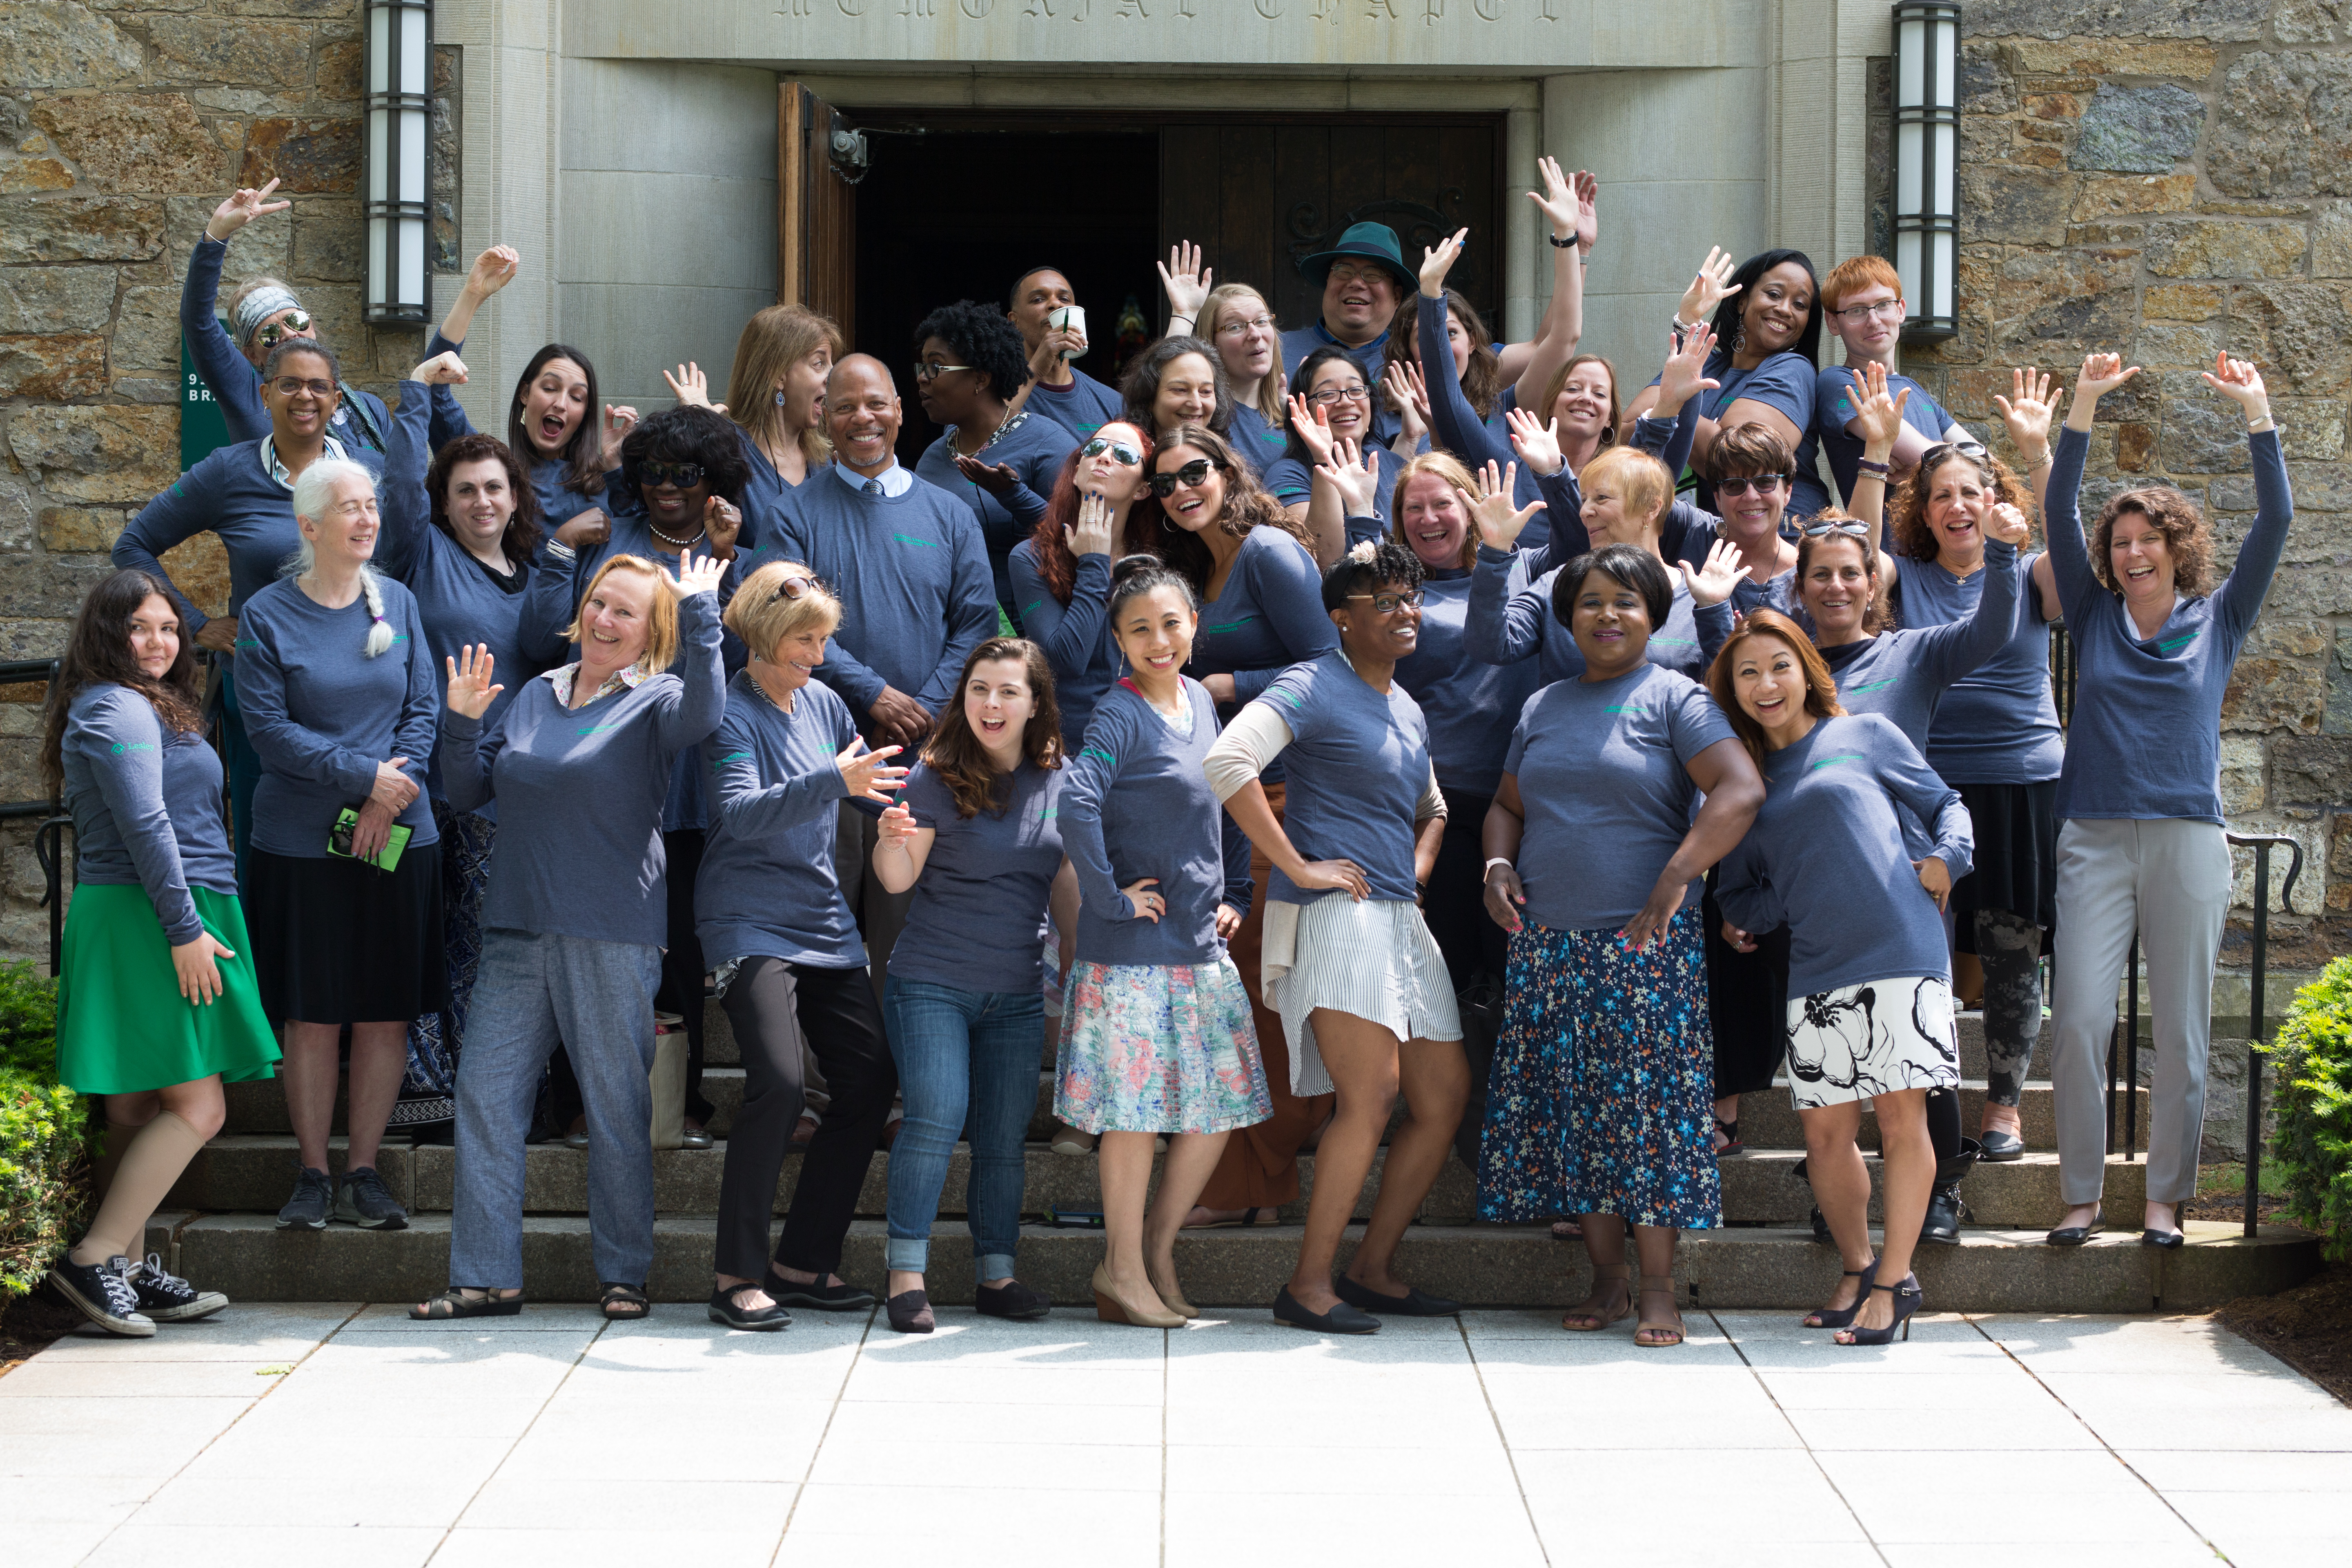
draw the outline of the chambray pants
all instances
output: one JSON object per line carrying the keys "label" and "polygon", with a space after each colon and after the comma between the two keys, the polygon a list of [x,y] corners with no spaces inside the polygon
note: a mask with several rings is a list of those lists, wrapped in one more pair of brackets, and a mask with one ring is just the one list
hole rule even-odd
{"label": "chambray pants", "polygon": [[2053,998],[2053,1082],[2061,1157],[2062,1199],[2070,1205],[2095,1203],[2102,1196],[2106,1130],[2105,1063],[2134,930],[2137,929],[2146,963],[2157,1067],[2147,1128],[2147,1200],[2175,1205],[2194,1197],[2205,1100],[2213,973],[2231,888],[2232,864],[2221,826],[2189,819],[2074,819],[2063,824],[2058,840],[2056,970]]}
{"label": "chambray pants", "polygon": [[486,933],[457,1079],[457,1154],[449,1277],[453,1287],[520,1289],[526,1138],[543,1067],[562,1041],[582,1089],[589,1142],[588,1200],[596,1282],[645,1285],[652,1260],[655,1215],[648,1077],[654,1056],[654,998],[662,973],[660,948],[494,928]]}

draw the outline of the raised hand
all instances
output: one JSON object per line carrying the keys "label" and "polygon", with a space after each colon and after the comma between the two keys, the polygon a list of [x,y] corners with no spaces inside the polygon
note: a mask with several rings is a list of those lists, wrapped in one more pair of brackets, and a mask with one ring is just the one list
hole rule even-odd
{"label": "raised hand", "polygon": [[1724,300],[1739,290],[1740,286],[1729,281],[1738,268],[1733,257],[1718,247],[1711,247],[1707,257],[1679,302],[1675,317],[1686,324],[1706,323]]}
{"label": "raised hand", "polygon": [[238,229],[258,217],[287,210],[291,206],[290,201],[271,202],[268,199],[279,184],[279,179],[273,178],[261,189],[239,188],[219,205],[205,224],[206,236],[217,241],[226,241]]}
{"label": "raised hand", "polygon": [[1202,266],[1202,248],[1190,241],[1181,241],[1171,248],[1169,261],[1164,265],[1156,263],[1173,317],[1181,317],[1197,329],[1198,314],[1213,285],[1213,271]]}
{"label": "raised hand", "polygon": [[[901,752],[902,747],[890,745],[867,752],[863,737],[854,737],[849,745],[836,754],[835,764],[842,775],[848,798],[891,803],[896,798],[890,792],[898,789],[908,769],[890,764],[890,759]],[[905,834],[914,831],[915,825],[902,805],[892,808],[905,818]],[[881,822],[886,837],[889,836],[891,813],[886,813]]]}
{"label": "raised hand", "polygon": [[1151,889],[1157,885],[1157,879],[1141,879],[1121,889],[1131,906],[1132,918],[1147,919],[1156,925],[1166,907],[1165,897]]}
{"label": "raised hand", "polygon": [[601,509],[589,507],[557,527],[553,534],[553,541],[577,552],[601,545],[610,538],[610,520]]}
{"label": "raised hand", "polygon": [[415,366],[407,379],[428,384],[464,384],[470,379],[467,368],[455,351],[446,351]]}
{"label": "raised hand", "polygon": [[1858,394],[1855,419],[1861,426],[1865,452],[1879,462],[1891,451],[1902,427],[1902,413],[1911,393],[1907,386],[1892,398],[1888,395],[1888,374],[1885,366],[1874,362],[1867,364],[1863,372],[1848,372],[1854,376]]}
{"label": "raised hand", "polygon": [[446,700],[449,710],[470,720],[479,721],[504,687],[492,683],[494,656],[488,645],[462,645],[460,657],[444,658],[447,676]]}
{"label": "raised hand", "polygon": [[1597,241],[1597,178],[1587,171],[1578,171],[1574,179],[1579,213],[1576,232],[1580,249],[1589,254]]}
{"label": "raised hand", "polygon": [[1370,887],[1367,876],[1354,861],[1343,858],[1307,862],[1287,875],[1296,887],[1308,890],[1346,890],[1355,901],[1362,901],[1369,896]]}
{"label": "raised hand", "polygon": [[1382,377],[1382,391],[1407,419],[1416,418],[1424,431],[1433,425],[1426,378],[1422,365],[1414,360],[1398,360],[1386,364]]}
{"label": "raised hand", "polygon": [[2016,507],[2006,502],[1996,502],[1988,509],[1979,526],[1986,535],[2021,549],[2030,540],[2030,525],[2025,514]]}
{"label": "raised hand", "polygon": [[634,406],[604,405],[601,435],[603,467],[608,472],[621,466],[621,444],[640,417]]}
{"label": "raised hand", "polygon": [[1514,550],[1516,540],[1535,511],[1548,509],[1544,500],[1533,501],[1524,508],[1514,507],[1517,464],[1499,467],[1490,459],[1478,473],[1479,496],[1472,510],[1481,542],[1496,551]]}
{"label": "raised hand", "polygon": [[681,406],[715,407],[709,397],[706,374],[694,361],[677,366],[675,372],[663,371],[663,377]]}
{"label": "raised hand", "polygon": [[1074,558],[1093,554],[1109,555],[1111,547],[1114,518],[1111,505],[1097,492],[1090,492],[1082,499],[1076,525],[1065,530],[1065,542]]}
{"label": "raised hand", "polygon": [[1506,411],[1510,444],[1521,461],[1533,472],[1548,477],[1558,472],[1566,461],[1558,442],[1558,417],[1541,423],[1524,409],[1515,406]]}
{"label": "raised hand", "polygon": [[1527,901],[1522,881],[1515,868],[1507,864],[1490,867],[1486,878],[1484,901],[1487,913],[1506,931],[1517,933],[1524,923],[1518,910]]}
{"label": "raised hand", "polygon": [[2053,390],[2051,375],[2032,368],[2012,367],[2012,395],[2005,397],[1996,394],[1993,400],[1999,408],[2014,448],[2034,467],[2048,455],[2051,426],[2055,414],[2065,395],[2063,386]]}
{"label": "raised hand", "polygon": [[473,296],[477,302],[486,300],[501,289],[517,276],[520,261],[519,254],[511,246],[497,245],[487,248],[477,255],[462,289]]}
{"label": "raised hand", "polygon": [[2262,426],[2271,418],[2266,389],[2259,371],[2252,361],[2231,359],[2225,353],[2218,355],[2214,370],[2202,374],[2201,380],[2241,405],[2250,426]]}
{"label": "raised hand", "polygon": [[1333,441],[1325,410],[1308,405],[1303,395],[1295,394],[1290,397],[1291,427],[1300,437],[1317,465],[1330,461]]}
{"label": "raised hand", "polygon": [[1658,398],[1653,412],[1661,416],[1678,414],[1684,405],[1702,392],[1718,389],[1720,382],[1706,375],[1705,371],[1717,341],[1712,328],[1702,323],[1697,329],[1682,333],[1679,347],[1675,347],[1670,332],[1669,353],[1662,369]]}
{"label": "raised hand", "polygon": [[723,497],[714,494],[707,498],[702,521],[703,531],[716,562],[721,565],[733,558],[735,542],[740,532],[743,519],[740,510]]}
{"label": "raised hand", "polygon": [[698,556],[689,551],[681,552],[677,573],[674,575],[666,569],[662,574],[664,585],[676,600],[683,600],[695,595],[716,592],[724,571],[725,562],[715,556]]}
{"label": "raised hand", "polygon": [[1677,563],[1695,606],[1710,606],[1728,599],[1744,570],[1744,553],[1730,539],[1719,536],[1710,547],[1705,563],[1696,571],[1688,562]]}
{"label": "raised hand", "polygon": [[2078,405],[2085,400],[2094,402],[2141,374],[2138,366],[2124,367],[2121,357],[2114,353],[2093,353],[2085,357],[2074,390]]}
{"label": "raised hand", "polygon": [[961,478],[999,499],[1010,494],[1020,477],[1009,463],[989,465],[975,456],[958,453],[953,455],[954,465]]}
{"label": "raised hand", "polygon": [[1335,442],[1331,460],[1316,465],[1315,474],[1331,485],[1341,499],[1346,517],[1361,517],[1373,514],[1378,481],[1376,461],[1351,440],[1341,438]]}
{"label": "raised hand", "polygon": [[1445,278],[1465,247],[1468,230],[1465,226],[1448,237],[1441,238],[1436,246],[1425,248],[1423,260],[1420,268],[1420,292],[1426,299],[1439,299],[1444,295]]}
{"label": "raised hand", "polygon": [[1538,158],[1538,171],[1544,188],[1527,192],[1528,198],[1536,204],[1551,225],[1555,237],[1565,238],[1579,232],[1580,206],[1578,191],[1562,171],[1557,161],[1549,155]]}

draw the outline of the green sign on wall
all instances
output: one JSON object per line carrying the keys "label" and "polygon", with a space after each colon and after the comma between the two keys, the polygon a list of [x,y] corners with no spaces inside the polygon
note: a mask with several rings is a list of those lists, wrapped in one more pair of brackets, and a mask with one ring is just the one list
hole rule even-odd
{"label": "green sign on wall", "polygon": [[220,447],[231,444],[223,412],[204,383],[184,337],[181,353],[181,384],[180,464],[183,473]]}

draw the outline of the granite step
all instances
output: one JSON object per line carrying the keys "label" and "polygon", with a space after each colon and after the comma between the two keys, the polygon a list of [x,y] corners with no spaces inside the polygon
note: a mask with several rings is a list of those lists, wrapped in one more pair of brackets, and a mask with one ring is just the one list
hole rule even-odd
{"label": "granite step", "polygon": [[[2131,1235],[2103,1236],[2083,1248],[2048,1248],[2038,1231],[1974,1231],[1958,1247],[1923,1249],[1916,1263],[1927,1308],[1937,1310],[2069,1312],[2202,1311],[2242,1295],[2273,1292],[2303,1281],[2320,1266],[2317,1238],[2287,1226],[2266,1226],[2250,1241],[2232,1225],[2192,1220],[2188,1246],[2173,1252],[2144,1247]],[[317,1300],[393,1302],[424,1300],[447,1285],[448,1218],[425,1215],[403,1232],[278,1231],[264,1215],[159,1215],[149,1239],[174,1271],[241,1301]],[[1587,1295],[1590,1268],[1580,1244],[1553,1241],[1546,1226],[1413,1227],[1399,1247],[1399,1269],[1423,1288],[1476,1306],[1557,1310]],[[1685,1234],[1676,1268],[1697,1308],[1804,1310],[1824,1300],[1836,1280],[1837,1256],[1799,1229],[1736,1228]],[[1303,1231],[1288,1226],[1185,1235],[1178,1243],[1178,1266],[1188,1297],[1205,1307],[1235,1309],[1221,1315],[1257,1319],[1292,1272]],[[582,1310],[553,1304],[591,1301],[597,1291],[585,1217],[541,1215],[523,1221],[524,1284],[536,1313]],[[1088,1311],[1087,1277],[1103,1252],[1099,1232],[1024,1227],[1020,1274],[1073,1315]],[[657,1220],[647,1290],[658,1301],[703,1301],[709,1292],[714,1238],[709,1221],[678,1217]],[[960,1225],[935,1226],[928,1282],[940,1304],[964,1305],[971,1297],[970,1238]],[[871,1289],[883,1283],[884,1225],[866,1219],[851,1226],[840,1273]],[[1343,1266],[1361,1234],[1351,1227],[1339,1248]]]}

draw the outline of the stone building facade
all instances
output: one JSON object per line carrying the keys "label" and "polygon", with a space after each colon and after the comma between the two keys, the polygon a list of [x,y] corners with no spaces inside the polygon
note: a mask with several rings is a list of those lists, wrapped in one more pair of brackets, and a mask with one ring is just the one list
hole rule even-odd
{"label": "stone building facade", "polygon": [[[1805,247],[1822,266],[1884,239],[1885,5],[1879,0],[1668,0],[1635,26],[1588,0],[439,0],[443,265],[498,238],[546,260],[484,314],[469,407],[492,418],[522,356],[554,335],[615,357],[614,391],[651,396],[656,359],[726,365],[736,323],[775,279],[773,81],[810,79],[836,104],[938,103],[1028,114],[1171,93],[1203,110],[1353,111],[1477,107],[1507,122],[1503,327],[1524,333],[1541,308],[1549,261],[1520,194],[1538,150],[1595,171],[1619,200],[1592,271],[1588,343],[1646,376],[1654,326],[1706,244]],[[2274,920],[2275,997],[2352,936],[2352,480],[2345,434],[2352,382],[2352,4],[2345,0],[1976,0],[1965,6],[1962,332],[1905,363],[1975,428],[1999,430],[1990,398],[2016,362],[2070,371],[2088,348],[2122,348],[2149,373],[2101,412],[2095,488],[2170,479],[2209,506],[2232,538],[2252,505],[2235,426],[2195,374],[2222,346],[2261,360],[2285,426],[2300,510],[2285,568],[2233,689],[2226,719],[2224,795],[2238,824],[2294,833],[2310,858],[2293,908]],[[360,41],[356,0],[0,0],[0,658],[49,657],[123,520],[177,471],[178,281],[207,214],[230,186],[277,177],[296,207],[236,237],[229,278],[266,269],[295,281],[358,383],[385,391],[420,353],[419,334],[362,326],[358,199]],[[638,262],[583,213],[677,223],[679,175],[717,180],[727,218],[702,256],[716,276],[680,279],[675,258]],[[0,824],[0,951],[39,956],[47,940],[27,830]],[[0,801],[37,796],[37,688],[0,702]],[[625,295],[666,323],[672,342],[626,348],[611,300]],[[224,595],[217,553],[197,542],[171,565],[202,597]],[[2225,979],[2219,1011],[2244,1011],[2244,982]],[[1191,65],[1138,76],[1140,59]],[[2224,967],[2244,963],[2242,928]]]}

